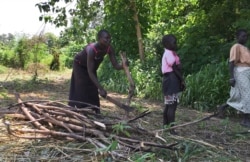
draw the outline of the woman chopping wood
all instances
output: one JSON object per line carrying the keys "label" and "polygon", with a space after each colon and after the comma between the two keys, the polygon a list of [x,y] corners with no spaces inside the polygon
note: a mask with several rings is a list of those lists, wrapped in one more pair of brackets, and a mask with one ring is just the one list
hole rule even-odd
{"label": "woman chopping wood", "polygon": [[[111,62],[113,66],[117,71],[123,69],[123,65],[118,63],[115,57],[115,52],[111,44],[110,45],[111,40],[111,36],[107,30],[100,30],[97,35],[97,42],[88,44],[86,47],[75,56],[73,64],[73,68],[70,86],[69,101],[68,105],[79,108],[83,108],[87,106],[86,103],[100,107],[99,93],[104,99],[107,95],[106,91],[98,81],[97,72],[99,66],[102,62],[106,54],[108,55]],[[99,108],[95,113],[100,113]],[[80,102],[73,102],[78,101]],[[78,103],[83,102],[85,103]]]}

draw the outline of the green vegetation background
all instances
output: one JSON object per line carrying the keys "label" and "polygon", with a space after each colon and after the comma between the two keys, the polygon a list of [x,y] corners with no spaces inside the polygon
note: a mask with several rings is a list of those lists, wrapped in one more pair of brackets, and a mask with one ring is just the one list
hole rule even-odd
{"label": "green vegetation background", "polygon": [[[145,55],[145,59],[141,60],[139,55],[135,23],[132,18],[135,13],[131,5],[124,0],[115,1],[105,3],[101,8],[97,1],[91,5],[85,10],[81,10],[82,6],[86,0],[82,0],[77,3],[75,16],[72,20],[72,26],[63,31],[59,37],[56,36],[51,33],[42,33],[38,36],[4,34],[0,35],[0,72],[4,72],[6,68],[19,68],[34,72],[34,80],[38,74],[38,70],[63,70],[66,68],[72,68],[72,62],[74,55],[82,49],[87,43],[95,41],[95,36],[97,31],[102,28],[109,30],[112,36],[112,41],[117,53],[117,59],[120,61],[119,51],[126,51],[130,64],[129,68],[136,85],[136,96],[154,100],[162,100],[161,81],[162,77],[161,72],[161,57],[163,52],[163,48],[161,44],[161,39],[164,34],[172,33],[176,35],[178,39],[178,53],[183,64],[183,69],[187,86],[186,91],[182,94],[181,105],[205,111],[213,111],[217,105],[225,102],[229,96],[228,71],[227,65],[230,47],[234,42],[235,31],[240,28],[250,29],[249,17],[250,5],[247,0],[238,1],[216,0],[192,0],[188,1],[178,0],[167,4],[165,0],[159,0],[135,1],[138,13],[136,12],[140,22]],[[108,90],[123,93],[127,93],[129,84],[123,71],[117,71],[113,70],[111,65],[106,57],[98,72],[99,79]],[[56,24],[65,22],[66,17],[62,17],[53,22]],[[57,1],[53,2],[44,7],[53,7]],[[49,21],[48,17],[45,21]]]}

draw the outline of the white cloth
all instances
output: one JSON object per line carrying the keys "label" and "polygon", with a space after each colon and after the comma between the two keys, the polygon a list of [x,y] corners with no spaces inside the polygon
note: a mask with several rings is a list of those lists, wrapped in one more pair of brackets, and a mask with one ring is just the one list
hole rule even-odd
{"label": "white cloth", "polygon": [[244,113],[250,114],[250,67],[235,67],[234,74],[235,80],[236,82],[234,87],[231,87],[230,93],[230,97],[227,101],[227,104],[232,107]]}

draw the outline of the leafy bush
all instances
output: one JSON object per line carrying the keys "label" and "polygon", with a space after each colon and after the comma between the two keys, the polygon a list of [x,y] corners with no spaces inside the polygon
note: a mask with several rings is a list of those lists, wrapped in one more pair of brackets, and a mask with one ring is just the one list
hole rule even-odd
{"label": "leafy bush", "polygon": [[219,104],[225,103],[229,96],[229,88],[230,88],[227,81],[228,81],[229,76],[228,67],[227,61],[224,61],[218,64],[210,64],[203,66],[203,67],[199,72],[188,75],[185,80],[186,80],[186,84],[187,88],[184,92],[181,99],[181,102],[183,105],[190,106],[193,108],[200,110],[210,110]]}
{"label": "leafy bush", "polygon": [[103,62],[98,70],[98,78],[101,83],[105,88],[110,90],[113,91],[121,93],[126,93],[127,90],[129,85],[127,80],[126,79],[125,73],[123,71],[119,71],[115,70],[109,60],[108,56],[106,57],[105,57]]}
{"label": "leafy bush", "polygon": [[80,51],[83,49],[83,45],[74,43],[71,43],[71,44],[62,50],[62,53],[66,56],[68,56],[65,59],[65,63],[64,65],[68,68],[72,68],[74,56]]}
{"label": "leafy bush", "polygon": [[7,68],[4,66],[0,65],[0,74],[5,73],[3,72],[7,71]]}
{"label": "leafy bush", "polygon": [[[159,72],[159,63],[157,60],[153,60],[146,62],[142,63],[139,59],[135,61],[131,60],[129,68],[136,87],[135,94],[137,96],[142,98],[155,99],[162,99],[161,82],[161,76]],[[99,80],[101,81],[105,88],[106,88],[113,91],[121,93],[127,93],[128,87],[129,89],[129,84],[125,74],[124,71],[118,71],[114,70],[112,66],[109,62],[108,57],[106,57],[103,63],[100,67],[98,71]]]}
{"label": "leafy bush", "polygon": [[136,90],[138,97],[153,99],[162,99],[161,80],[161,76],[159,72],[159,68],[160,66],[159,62],[154,62],[157,60],[153,60],[143,63],[142,63],[138,60],[134,62],[135,66],[133,67],[131,71],[132,75],[134,78],[136,86]]}
{"label": "leafy bush", "polygon": [[1,65],[3,65],[7,67],[16,67],[17,65],[17,58],[13,50],[9,49],[6,49],[6,50],[0,52],[0,61]]}
{"label": "leafy bush", "polygon": [[44,65],[48,67],[49,67],[53,59],[53,56],[49,54],[44,54],[47,56],[42,58],[41,59],[39,62]]}
{"label": "leafy bush", "polygon": [[66,61],[68,58],[69,57],[65,54],[60,54],[60,59],[59,57],[60,61],[59,59],[60,63],[60,69],[63,70],[68,67],[66,65]]}

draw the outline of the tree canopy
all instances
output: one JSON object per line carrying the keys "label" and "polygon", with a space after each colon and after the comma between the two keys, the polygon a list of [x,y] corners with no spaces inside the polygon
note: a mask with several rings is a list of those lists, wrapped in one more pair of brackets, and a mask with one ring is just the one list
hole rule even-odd
{"label": "tree canopy", "polygon": [[[53,23],[57,26],[63,26],[70,24],[63,34],[82,43],[84,39],[90,41],[91,29],[97,30],[101,28],[106,28],[112,35],[113,43],[117,49],[126,51],[130,57],[134,58],[138,57],[143,60],[153,54],[161,54],[159,42],[162,36],[167,33],[172,33],[177,36],[180,49],[179,52],[186,62],[184,66],[189,66],[190,72],[199,70],[202,65],[209,63],[219,62],[228,56],[228,47],[233,41],[236,28],[243,28],[250,29],[249,17],[250,5],[247,0],[238,1],[218,0],[145,0],[115,0],[109,1],[105,0],[101,1],[95,0],[80,0],[76,1],[72,0],[50,0],[36,4],[42,14],[39,20]],[[65,5],[58,5],[64,1]],[[146,46],[150,42],[153,46]],[[49,16],[52,12],[55,17]],[[156,50],[148,50],[148,48],[153,48]],[[71,9],[67,7],[71,4]]]}

